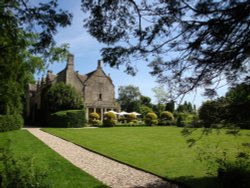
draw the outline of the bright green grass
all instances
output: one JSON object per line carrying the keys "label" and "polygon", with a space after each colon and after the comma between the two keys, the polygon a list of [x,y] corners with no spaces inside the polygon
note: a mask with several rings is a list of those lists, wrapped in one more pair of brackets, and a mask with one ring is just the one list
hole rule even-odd
{"label": "bright green grass", "polygon": [[[196,187],[215,187],[216,182],[213,177],[209,177],[206,173],[206,166],[197,159],[197,147],[209,148],[218,144],[220,148],[226,149],[231,156],[234,156],[242,142],[248,142],[250,131],[241,131],[241,135],[237,137],[223,133],[219,135],[214,133],[204,138],[192,148],[188,148],[185,138],[181,134],[181,128],[171,127],[135,127],[131,128],[110,128],[88,129],[43,129],[46,131],[53,134],[102,154],[123,162],[140,168],[166,178],[172,180]],[[198,137],[200,130],[193,134],[193,135]]]}
{"label": "bright green grass", "polygon": [[88,188],[99,187],[107,187],[93,177],[89,175],[73,165],[58,154],[52,150],[28,132],[24,130],[20,130],[18,131],[13,131],[2,133],[0,133],[0,148],[9,141],[7,140],[11,140],[10,145],[10,149],[14,156],[18,158],[21,158],[29,156],[29,157],[34,159],[34,165],[41,169],[46,169],[47,174],[46,181],[54,188],[71,188],[75,187],[79,188],[83,188],[90,187]]}

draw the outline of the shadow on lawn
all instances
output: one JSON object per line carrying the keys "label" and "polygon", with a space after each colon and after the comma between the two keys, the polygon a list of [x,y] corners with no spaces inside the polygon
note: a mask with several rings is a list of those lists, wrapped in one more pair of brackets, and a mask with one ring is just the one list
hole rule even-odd
{"label": "shadow on lawn", "polygon": [[181,182],[180,185],[180,187],[189,188],[221,188],[222,186],[222,184],[217,177],[201,177],[199,178],[191,176],[186,176],[184,177],[179,177],[174,179],[175,182]]}

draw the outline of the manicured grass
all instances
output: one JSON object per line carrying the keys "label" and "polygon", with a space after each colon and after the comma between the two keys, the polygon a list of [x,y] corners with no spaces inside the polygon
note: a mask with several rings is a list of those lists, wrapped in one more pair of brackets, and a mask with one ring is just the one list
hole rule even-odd
{"label": "manicured grass", "polygon": [[[171,127],[134,127],[130,128],[109,128],[87,129],[51,129],[53,128],[44,129],[45,131],[53,134],[102,154],[123,162],[137,167],[169,179],[189,185],[192,187],[207,187],[216,186],[215,178],[207,175],[207,167],[197,159],[197,152],[199,147],[206,148],[214,147],[218,144],[220,149],[224,149],[233,157],[243,142],[248,142],[250,131],[245,130],[240,132],[240,136],[236,136],[225,134],[225,131],[218,135],[215,133],[206,136],[201,140],[192,148],[188,147],[185,139],[181,134],[181,128]],[[201,130],[197,130],[192,136],[196,137],[200,135]]]}
{"label": "manicured grass", "polygon": [[0,148],[10,140],[10,149],[14,156],[20,159],[25,157],[29,157],[34,159],[34,165],[39,168],[46,170],[47,174],[45,181],[49,182],[49,185],[54,188],[58,188],[87,187],[91,188],[96,187],[107,187],[93,177],[89,175],[73,165],[51,149],[25,130],[20,130],[18,131],[13,131],[2,133],[0,133]]}

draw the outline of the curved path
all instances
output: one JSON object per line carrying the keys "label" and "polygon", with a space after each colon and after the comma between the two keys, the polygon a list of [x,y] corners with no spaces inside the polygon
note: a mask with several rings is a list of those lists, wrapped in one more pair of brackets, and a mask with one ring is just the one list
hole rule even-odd
{"label": "curved path", "polygon": [[69,161],[76,166],[93,176],[107,185],[114,188],[137,188],[141,187],[156,188],[177,188],[177,186],[171,183],[165,181],[158,177],[153,175],[133,168],[110,159],[105,157],[89,151],[81,147],[57,137],[42,131],[38,128],[25,128],[27,130],[51,148]]}

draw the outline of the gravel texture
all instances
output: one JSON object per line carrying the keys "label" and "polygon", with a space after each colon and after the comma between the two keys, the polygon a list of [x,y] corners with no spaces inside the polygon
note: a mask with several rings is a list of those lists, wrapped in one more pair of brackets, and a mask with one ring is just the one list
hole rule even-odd
{"label": "gravel texture", "polygon": [[109,186],[115,188],[140,188],[144,187],[153,188],[163,188],[167,187],[172,188],[177,188],[178,186],[174,184],[168,182],[158,177],[153,175],[136,169],[120,163],[105,157],[89,151],[72,143],[42,131],[38,128],[27,128],[27,130],[46,144],[51,148],[73,164],[96,178],[100,181]]}

